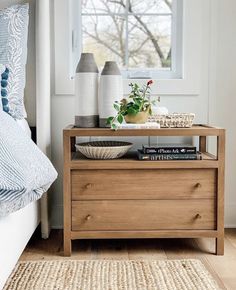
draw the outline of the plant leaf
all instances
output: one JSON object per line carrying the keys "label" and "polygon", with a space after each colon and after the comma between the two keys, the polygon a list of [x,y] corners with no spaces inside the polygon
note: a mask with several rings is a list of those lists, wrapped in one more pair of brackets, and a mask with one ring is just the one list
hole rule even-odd
{"label": "plant leaf", "polygon": [[113,103],[113,107],[115,108],[115,110],[119,112],[120,108],[118,104],[115,103],[114,105]]}
{"label": "plant leaf", "polygon": [[128,114],[135,115],[139,112],[132,107],[129,107],[127,110]]}
{"label": "plant leaf", "polygon": [[124,119],[122,115],[120,113],[117,118],[117,120],[121,125],[123,123],[123,119]]}
{"label": "plant leaf", "polygon": [[112,122],[114,118],[115,117],[110,116],[112,117],[108,117],[106,121],[106,124],[110,125]]}

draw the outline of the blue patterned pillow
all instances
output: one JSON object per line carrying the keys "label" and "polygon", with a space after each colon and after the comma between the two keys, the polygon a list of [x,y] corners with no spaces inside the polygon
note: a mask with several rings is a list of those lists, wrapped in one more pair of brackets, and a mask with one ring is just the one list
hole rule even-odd
{"label": "blue patterned pillow", "polygon": [[0,82],[1,96],[0,105],[5,112],[9,113],[9,106],[8,95],[7,88],[8,86],[9,70],[5,65],[0,64]]}
{"label": "blue patterned pillow", "polygon": [[[28,26],[29,17],[28,13],[29,9],[29,4],[24,4],[22,5],[16,5],[0,10],[0,63],[6,65],[10,72],[8,80],[7,92],[8,96],[8,101],[7,108],[8,112],[13,118],[17,119],[21,119],[26,117],[26,113],[24,105],[25,72],[25,69],[27,57],[27,48]],[[3,87],[3,94],[5,94],[5,90]],[[3,85],[5,83],[3,80]]]}

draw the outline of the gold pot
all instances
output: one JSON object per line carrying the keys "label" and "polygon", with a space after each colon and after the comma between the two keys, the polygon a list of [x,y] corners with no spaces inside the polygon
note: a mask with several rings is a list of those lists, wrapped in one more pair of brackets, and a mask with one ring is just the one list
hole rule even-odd
{"label": "gold pot", "polygon": [[136,114],[131,114],[125,115],[125,118],[124,116],[126,123],[129,123],[142,124],[146,123],[150,114],[149,112],[149,108],[148,107],[146,111],[139,112]]}

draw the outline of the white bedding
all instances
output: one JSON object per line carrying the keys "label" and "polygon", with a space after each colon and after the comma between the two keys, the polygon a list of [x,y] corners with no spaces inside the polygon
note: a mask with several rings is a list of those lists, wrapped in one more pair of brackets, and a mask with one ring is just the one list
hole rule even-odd
{"label": "white bedding", "polygon": [[0,216],[5,216],[25,206],[31,202],[39,199],[46,192],[58,175],[50,161],[25,133],[19,131],[19,127],[11,116],[4,112],[0,112],[0,145]]}
{"label": "white bedding", "polygon": [[16,120],[17,123],[21,128],[25,133],[26,131],[26,133],[30,138],[31,136],[31,131],[28,123],[26,119],[22,119],[20,120]]}

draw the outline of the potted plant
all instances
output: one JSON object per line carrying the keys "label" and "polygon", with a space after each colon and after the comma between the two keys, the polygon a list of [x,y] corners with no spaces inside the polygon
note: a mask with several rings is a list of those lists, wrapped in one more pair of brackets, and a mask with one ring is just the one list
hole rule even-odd
{"label": "potted plant", "polygon": [[107,119],[107,124],[111,125],[111,129],[117,129],[117,123],[123,123],[124,119],[128,123],[134,123],[139,124],[146,123],[149,117],[152,113],[152,105],[155,105],[159,98],[151,101],[150,98],[151,86],[154,81],[150,80],[142,87],[135,83],[130,83],[129,85],[131,88],[131,92],[128,98],[123,98],[120,102],[116,101],[113,106],[117,112],[116,116],[112,116]]}

